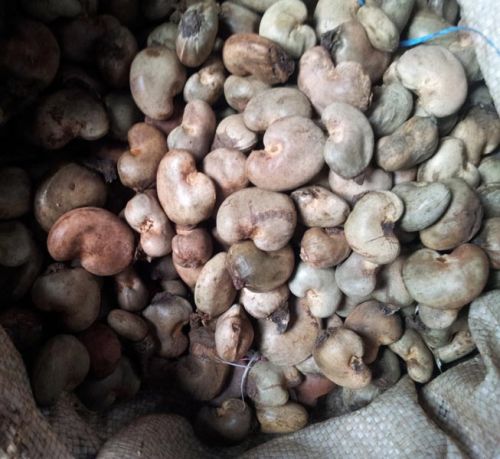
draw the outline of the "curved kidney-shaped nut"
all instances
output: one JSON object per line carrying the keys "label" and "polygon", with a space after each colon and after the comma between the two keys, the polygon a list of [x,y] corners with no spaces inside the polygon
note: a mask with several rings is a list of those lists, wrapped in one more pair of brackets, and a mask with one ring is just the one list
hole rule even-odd
{"label": "curved kidney-shaped nut", "polygon": [[118,309],[114,309],[107,315],[107,323],[119,336],[129,341],[138,342],[146,338],[149,332],[149,328],[147,322],[139,316],[131,312]]}
{"label": "curved kidney-shaped nut", "polygon": [[365,363],[369,364],[376,360],[380,346],[392,344],[401,338],[403,331],[403,327],[401,319],[397,313],[392,309],[376,301],[368,301],[357,306],[347,317],[344,322],[345,327],[357,333],[364,341],[365,347],[365,353],[363,359]]}
{"label": "curved kidney-shaped nut", "polygon": [[247,403],[239,399],[231,398],[224,401],[220,407],[212,407],[206,406],[201,408],[197,415],[195,423],[195,429],[197,433],[210,442],[216,441],[230,444],[239,442],[245,439],[251,432],[253,419],[252,412]]}
{"label": "curved kidney-shaped nut", "polygon": [[362,174],[352,179],[346,179],[330,170],[328,178],[329,185],[333,192],[345,200],[352,205],[363,195],[367,192],[372,191],[383,191],[392,189],[393,179],[392,174],[380,169],[368,166]]}
{"label": "curved kidney-shaped nut", "polygon": [[451,200],[451,192],[445,184],[438,182],[405,182],[395,186],[391,191],[397,195],[403,202],[405,207],[405,211],[398,225],[405,231],[411,232],[423,230],[437,221],[445,212]]}
{"label": "curved kidney-shaped nut", "polygon": [[47,341],[36,357],[31,378],[31,382],[34,395],[36,402],[41,405],[50,405],[54,404],[63,392],[72,390],[82,383],[88,372],[90,367],[90,360],[89,355],[85,347],[78,339],[71,335],[57,335]]}
{"label": "curved kidney-shaped nut", "polygon": [[299,116],[305,118],[311,118],[312,114],[311,104],[305,95],[297,89],[292,87],[281,87],[263,90],[254,95],[248,102],[245,107],[243,114],[244,124],[253,131],[260,132],[266,131],[274,122],[289,116]]}
{"label": "curved kidney-shaped nut", "polygon": [[437,117],[444,117],[457,112],[464,102],[467,94],[467,82],[464,69],[459,60],[449,51],[445,47],[430,45],[420,45],[404,53],[397,61],[396,72],[402,84],[418,96],[420,104],[428,113]]}
{"label": "curved kidney-shaped nut", "polygon": [[254,337],[254,331],[251,323],[241,305],[235,304],[219,317],[216,322],[215,337],[215,344],[217,353],[221,359],[233,362],[243,358],[251,347]]}
{"label": "curved kidney-shaped nut", "polygon": [[178,32],[178,24],[171,22],[164,22],[153,29],[149,34],[147,38],[147,47],[162,46],[174,51],[176,47],[175,43]]}
{"label": "curved kidney-shaped nut", "polygon": [[55,221],[65,213],[76,208],[90,206],[99,207],[104,206],[107,196],[107,188],[101,176],[94,172],[86,168],[75,163],[70,163],[63,165],[46,178],[38,188],[35,195],[34,202],[34,213],[37,220],[40,225],[45,231],[49,231]]}
{"label": "curved kidney-shaped nut", "polygon": [[282,434],[295,432],[303,428],[307,425],[309,418],[307,411],[302,405],[294,402],[288,402],[287,404],[280,406],[259,406],[256,411],[257,419],[260,425],[260,429],[262,433],[273,434]]}
{"label": "curved kidney-shaped nut", "polygon": [[165,155],[160,163],[157,174],[157,190],[159,200],[168,218],[179,225],[195,225],[210,217],[215,204],[216,195],[214,183],[204,174],[197,171],[194,157],[188,152],[184,150],[172,150]]}
{"label": "curved kidney-shaped nut", "polygon": [[368,38],[371,44],[374,48],[382,51],[391,52],[395,51],[398,47],[399,43],[399,32],[398,28],[385,13],[383,9],[373,5],[364,5],[357,11],[357,18],[365,30]]}
{"label": "curved kidney-shaped nut", "polygon": [[293,271],[294,267],[294,256],[293,249],[288,245],[276,251],[265,251],[258,249],[252,241],[244,241],[233,244],[228,251],[226,261],[226,268],[231,276],[234,285],[237,290],[245,287],[258,292],[266,292],[275,289],[287,282]]}
{"label": "curved kidney-shaped nut", "polygon": [[335,278],[339,289],[345,294],[350,297],[365,297],[371,294],[375,288],[377,280],[377,274],[380,268],[378,264],[372,263],[356,252],[352,252],[346,260],[335,269]]}
{"label": "curved kidney-shaped nut", "polygon": [[326,107],[323,112],[321,118],[328,132],[329,136],[326,142],[324,150],[325,161],[333,171],[345,178],[353,178],[359,175],[366,169],[372,158],[374,145],[374,135],[367,118],[357,109],[345,103],[335,102]]}
{"label": "curved kidney-shaped nut", "polygon": [[495,218],[485,219],[481,230],[472,242],[482,248],[488,256],[490,263],[490,267],[493,269],[500,269],[500,217],[493,217]]}
{"label": "curved kidney-shaped nut", "polygon": [[352,105],[360,110],[366,110],[371,101],[371,82],[359,63],[353,62],[346,62],[339,64],[335,67],[327,50],[320,46],[316,46],[306,51],[300,59],[297,83],[299,88],[309,99],[316,110],[320,113],[328,106],[335,102],[341,102]]}
{"label": "curved kidney-shaped nut", "polygon": [[224,200],[217,213],[217,231],[220,237],[226,244],[231,245],[242,240],[251,239],[258,249],[268,251],[280,250],[288,243],[292,236],[296,225],[296,212],[292,200],[284,194],[253,188],[247,188],[234,193]]}
{"label": "curved kidney-shaped nut", "polygon": [[257,406],[280,406],[286,404],[289,399],[289,395],[287,388],[286,380],[282,369],[270,362],[264,361],[257,361],[251,368],[248,374],[248,379],[246,385],[247,394],[254,402]]}
{"label": "curved kidney-shaped nut", "polygon": [[365,346],[361,337],[351,330],[342,326],[338,327],[330,328],[322,333],[318,338],[313,351],[314,360],[324,375],[336,384],[340,386],[352,389],[359,389],[368,385],[371,380],[371,373],[370,369],[363,360],[365,353]]}
{"label": "curved kidney-shaped nut", "polygon": [[348,244],[343,230],[339,228],[309,228],[304,234],[301,241],[300,256],[301,260],[307,264],[315,268],[327,268],[335,266],[343,262],[349,255],[351,250]]}
{"label": "curved kidney-shaped nut", "polygon": [[122,154],[117,164],[118,173],[122,184],[137,191],[141,191],[152,186],[156,179],[156,173],[160,162],[167,150],[167,144],[164,135],[156,128],[145,123],[139,123],[132,126],[128,133],[129,150]]}
{"label": "curved kidney-shaped nut", "polygon": [[441,139],[439,147],[435,154],[425,162],[419,166],[417,175],[418,181],[432,181],[430,182],[445,180],[451,178],[461,178],[472,187],[476,187],[480,181],[480,176],[479,172],[473,164],[468,161],[464,144],[461,140],[450,137],[446,137]]}
{"label": "curved kidney-shaped nut", "polygon": [[99,279],[82,268],[67,268],[57,265],[50,265],[47,271],[34,282],[31,292],[31,296],[34,304],[40,310],[57,314],[65,328],[70,331],[79,331],[87,329],[98,317],[101,304],[101,287]]}
{"label": "curved kidney-shaped nut", "polygon": [[285,333],[280,332],[272,321],[262,319],[258,321],[259,333],[256,343],[263,356],[276,365],[281,366],[291,366],[303,361],[311,355],[313,347],[320,329],[320,320],[313,316],[308,307],[306,299],[295,299],[291,302],[290,309],[290,319],[289,326]]}
{"label": "curved kidney-shaped nut", "polygon": [[198,162],[209,152],[216,128],[216,121],[215,114],[210,106],[205,102],[201,100],[195,100],[186,104],[184,111],[181,125],[172,130],[167,140],[169,150],[186,150],[190,152]]}
{"label": "curved kidney-shaped nut", "polygon": [[394,225],[401,217],[404,211],[403,201],[393,193],[386,191],[374,191],[366,194],[357,202],[347,219],[344,228],[347,240],[352,249],[364,257],[369,261],[376,264],[387,264],[396,259],[400,251],[400,244],[393,232]]}
{"label": "curved kidney-shaped nut", "polygon": [[156,300],[142,312],[143,316],[152,324],[160,344],[158,355],[167,358],[172,358],[179,357],[187,348],[189,343],[187,337],[183,332],[182,328],[189,323],[190,316],[193,311],[188,301],[183,298],[168,294],[161,294],[161,297]]}
{"label": "curved kidney-shaped nut", "polygon": [[[298,116],[290,116],[274,122],[267,129],[263,139],[264,150],[255,150],[249,155],[246,165],[247,174],[250,181],[259,188],[274,191],[282,191],[294,189],[309,182],[322,169],[324,162],[323,157],[324,135],[320,128],[310,119]],[[307,156],[303,155],[307,150]]]}
{"label": "curved kidney-shaped nut", "polygon": [[189,67],[196,67],[202,64],[209,56],[213,49],[218,30],[219,21],[218,18],[218,5],[212,0],[205,0],[193,4],[187,8],[181,18],[178,29],[178,34],[176,40],[176,51],[180,61],[185,65]]}
{"label": "curved kidney-shaped nut", "polygon": [[426,383],[431,379],[434,367],[434,362],[432,354],[418,333],[415,329],[407,328],[402,337],[396,342],[388,346],[390,349],[404,360],[406,364],[409,377],[415,381],[421,383]]}
{"label": "curved kidney-shaped nut", "polygon": [[111,374],[117,367],[121,358],[122,352],[121,344],[115,332],[109,326],[99,323],[95,323],[78,336],[79,340],[83,343],[87,350],[90,358],[90,374],[97,378],[103,378]]}
{"label": "curved kidney-shaped nut", "polygon": [[394,308],[403,308],[412,305],[414,301],[407,289],[402,276],[402,270],[407,258],[405,255],[401,255],[390,264],[382,266],[380,270],[377,274],[377,278],[376,287],[371,294],[373,298]]}
{"label": "curved kidney-shaped nut", "polygon": [[149,299],[149,293],[145,284],[131,265],[127,268],[114,276],[115,287],[117,298],[117,302],[120,308],[129,311],[140,311],[147,306]]}
{"label": "curved kidney-shaped nut", "polygon": [[261,19],[259,29],[259,35],[269,39],[281,46],[288,53],[294,58],[299,58],[306,49],[310,48],[316,44],[316,35],[314,30],[309,25],[305,24],[308,15],[306,5],[302,2],[298,0],[279,0],[267,9]]}
{"label": "curved kidney-shaped nut", "polygon": [[212,150],[214,149],[223,148],[236,149],[242,152],[250,151],[258,142],[258,135],[254,132],[247,128],[244,122],[242,114],[232,114],[223,119],[217,126],[214,139],[212,146]]}
{"label": "curved kidney-shaped nut", "polygon": [[383,169],[387,171],[395,171],[405,169],[409,169],[426,160],[436,151],[439,140],[439,135],[437,126],[433,119],[429,117],[414,116],[404,123],[391,134],[378,140],[376,148],[376,163]]}
{"label": "curved kidney-shaped nut", "polygon": [[154,190],[150,190],[143,193],[136,194],[127,204],[125,208],[124,215],[127,222],[132,228],[140,234],[140,247],[148,257],[160,257],[169,254],[172,250],[172,240],[174,233],[172,227],[159,203]]}
{"label": "curved kidney-shaped nut", "polygon": [[88,409],[95,411],[99,411],[104,410],[110,406],[118,399],[129,399],[135,396],[139,389],[141,383],[133,368],[131,363],[126,357],[122,357],[116,370],[110,375],[101,379],[88,379],[78,388],[77,393],[80,398]]}
{"label": "curved kidney-shaped nut", "polygon": [[327,189],[321,186],[315,185],[297,189],[290,194],[290,196],[296,204],[299,219],[305,225],[309,227],[321,227],[326,228],[338,226],[344,223],[349,213],[349,207],[345,201]]}
{"label": "curved kidney-shaped nut", "polygon": [[374,132],[378,137],[390,135],[404,123],[410,115],[413,107],[413,98],[411,93],[403,86],[399,82],[395,81],[386,85],[378,86],[373,88],[373,99],[368,112],[367,116]]}
{"label": "curved kidney-shaped nut", "polygon": [[203,267],[196,283],[194,294],[194,299],[197,309],[211,318],[216,317],[225,312],[232,304],[236,296],[236,292],[230,275],[226,268],[227,253],[220,252],[207,262]]}
{"label": "curved kidney-shaped nut", "polygon": [[203,266],[211,257],[213,252],[212,239],[209,233],[204,228],[195,228],[195,229],[178,232],[178,234],[172,239],[173,256],[172,254],[174,265],[189,268],[197,268]]}
{"label": "curved kidney-shaped nut", "polygon": [[28,262],[33,253],[33,247],[34,243],[31,234],[24,224],[18,221],[10,221],[6,222],[0,222],[0,266],[12,268],[21,266]]}
{"label": "curved kidney-shaped nut", "polygon": [[48,150],[61,148],[74,139],[79,138],[86,140],[96,140],[106,135],[109,129],[109,122],[105,108],[94,96],[87,92],[79,89],[62,89],[45,97],[38,106],[35,111],[33,124],[31,128],[31,134],[36,144]]}
{"label": "curved kidney-shaped nut", "polygon": [[451,190],[452,196],[451,201],[446,211],[436,223],[421,231],[420,236],[422,242],[425,246],[435,250],[450,250],[465,242],[469,241],[478,231],[483,217],[483,209],[478,196],[463,180],[454,178],[442,182]]}
{"label": "curved kidney-shaped nut", "polygon": [[223,61],[225,66],[229,72],[237,76],[243,76],[252,75],[266,83],[272,85],[279,83],[285,83],[294,71],[295,65],[293,60],[279,45],[268,39],[255,34],[236,34],[231,36],[224,42],[223,53]]}
{"label": "curved kidney-shaped nut", "polygon": [[287,285],[285,284],[277,288],[266,292],[255,292],[245,287],[241,290],[240,294],[239,301],[248,313],[253,317],[259,319],[265,319],[279,309],[285,307],[287,304],[290,292]]}
{"label": "curved kidney-shaped nut", "polygon": [[198,100],[203,101],[208,104],[211,105],[215,104],[219,99],[223,93],[224,89],[225,75],[225,70],[222,61],[218,58],[213,58],[208,60],[204,66],[200,70],[189,77],[185,84],[183,92],[184,100],[189,103]]}
{"label": "curved kidney-shaped nut", "polygon": [[403,268],[403,279],[410,294],[415,300],[427,306],[442,309],[459,309],[471,301],[479,295],[485,286],[488,278],[489,270],[489,262],[485,253],[478,247],[472,244],[463,244],[448,255],[444,255],[429,249],[422,249],[416,252],[408,258]]}
{"label": "curved kidney-shaped nut", "polygon": [[459,309],[438,309],[421,304],[418,304],[418,316],[421,322],[427,327],[436,330],[440,330],[449,328],[453,324],[457,318],[460,311]]}
{"label": "curved kidney-shaped nut", "polygon": [[92,274],[103,276],[108,276],[116,274],[124,270],[132,261],[134,254],[134,239],[132,230],[115,215],[106,210],[92,207],[77,208],[66,213],[57,220],[50,230],[47,241],[47,247],[50,255],[57,261],[64,261],[78,259],[83,267]]}
{"label": "curved kidney-shaped nut", "polygon": [[137,54],[132,63],[130,73],[130,89],[135,102],[144,114],[154,119],[161,120],[167,119],[172,115],[174,107],[173,102],[173,97],[182,91],[186,78],[186,71],[179,61],[174,51],[161,46],[146,48]]}
{"label": "curved kidney-shaped nut", "polygon": [[241,76],[231,75],[224,81],[224,96],[229,106],[239,112],[243,112],[245,109],[249,101],[255,96],[261,92],[266,90],[271,86],[253,76]]}
{"label": "curved kidney-shaped nut", "polygon": [[293,277],[288,284],[290,291],[296,296],[304,299],[309,308],[312,315],[319,318],[325,318],[331,316],[335,311],[341,301],[342,293],[339,289],[335,280],[335,274],[333,270],[329,269],[319,269],[302,262],[298,266]]}
{"label": "curved kidney-shaped nut", "polygon": [[25,170],[18,167],[2,167],[0,170],[0,220],[8,220],[20,217],[28,212],[31,207],[31,183],[28,175]]}

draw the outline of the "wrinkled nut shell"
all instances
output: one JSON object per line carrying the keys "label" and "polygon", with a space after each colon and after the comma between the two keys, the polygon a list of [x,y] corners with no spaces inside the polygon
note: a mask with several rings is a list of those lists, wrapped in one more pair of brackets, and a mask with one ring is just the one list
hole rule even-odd
{"label": "wrinkled nut shell", "polygon": [[108,276],[116,274],[122,271],[132,262],[134,254],[134,237],[131,229],[115,215],[103,209],[88,207],[71,210],[60,217],[52,227],[47,240],[47,247],[50,255],[57,261],[64,261],[79,259],[83,267],[92,274],[103,276]]}

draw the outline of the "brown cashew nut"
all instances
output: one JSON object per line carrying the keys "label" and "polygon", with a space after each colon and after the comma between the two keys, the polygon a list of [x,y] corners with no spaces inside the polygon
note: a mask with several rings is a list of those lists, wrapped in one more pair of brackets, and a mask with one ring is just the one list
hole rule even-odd
{"label": "brown cashew nut", "polygon": [[85,207],[72,210],[58,219],[51,229],[47,241],[47,247],[50,255],[57,261],[64,261],[78,259],[83,267],[91,273],[100,276],[108,276],[116,274],[124,270],[132,261],[134,254],[134,239],[132,230],[115,215],[106,210],[92,207]]}
{"label": "brown cashew nut", "polygon": [[224,360],[234,362],[244,357],[252,345],[254,337],[254,331],[251,323],[241,305],[235,304],[224,313],[217,318],[215,333],[215,346],[219,357]]}
{"label": "brown cashew nut", "polygon": [[181,225],[195,225],[209,218],[215,205],[216,195],[215,187],[210,178],[196,169],[195,159],[187,150],[170,150],[159,164],[157,175],[157,190],[159,200],[168,218],[175,223]]}
{"label": "brown cashew nut", "polygon": [[107,315],[107,323],[117,334],[127,340],[138,342],[145,339],[149,332],[149,328],[147,322],[139,316],[131,312],[118,309],[114,309]]}
{"label": "brown cashew nut", "polygon": [[377,274],[377,282],[375,290],[370,294],[374,299],[390,306],[400,308],[410,306],[414,301],[407,289],[403,279],[402,270],[407,258],[407,255],[401,255],[389,264],[382,266],[380,270]]}
{"label": "brown cashew nut", "polygon": [[167,358],[173,358],[178,357],[187,349],[189,342],[187,337],[183,332],[183,327],[188,324],[192,309],[188,301],[183,298],[168,294],[161,293],[160,297],[154,298],[152,303],[141,313],[152,325],[160,344],[158,351],[159,356]]}
{"label": "brown cashew nut", "polygon": [[146,307],[149,301],[149,293],[147,287],[132,266],[129,267],[114,276],[115,288],[119,307],[127,311],[141,311]]}
{"label": "brown cashew nut", "polygon": [[[229,106],[238,112],[243,112],[245,109],[249,101],[255,96],[261,92],[267,90],[270,86],[254,76],[243,76],[229,75],[224,83],[224,93],[225,99]],[[223,5],[230,2],[226,2]]]}
{"label": "brown cashew nut", "polygon": [[210,105],[214,105],[221,97],[224,91],[225,75],[225,70],[221,59],[217,57],[213,57],[208,59],[204,66],[200,70],[189,77],[185,84],[183,92],[184,99],[187,103],[197,100],[203,101]]}
{"label": "brown cashew nut", "polygon": [[343,262],[349,255],[351,250],[348,244],[343,230],[339,228],[309,228],[304,234],[301,241],[300,253],[300,257],[302,261],[315,268],[327,268],[335,266]]}
{"label": "brown cashew nut", "polygon": [[202,266],[211,258],[213,251],[212,239],[209,233],[204,228],[195,228],[182,231],[178,230],[172,241],[172,245],[173,251],[172,258],[175,266],[179,266],[189,268],[197,268]]}
{"label": "brown cashew nut", "polygon": [[261,432],[271,434],[282,434],[295,432],[303,428],[308,424],[309,416],[305,408],[300,404],[293,402],[288,402],[287,404],[275,407],[265,406],[259,406],[256,411],[257,419],[259,421]]}
{"label": "brown cashew nut", "polygon": [[221,120],[216,129],[212,149],[225,148],[236,149],[242,152],[250,151],[258,142],[258,135],[254,132],[247,128],[244,122],[243,114],[232,114]]}
{"label": "brown cashew nut", "polygon": [[257,361],[251,368],[248,373],[248,379],[246,385],[246,390],[248,395],[254,402],[258,406],[280,406],[286,404],[289,398],[285,376],[282,368],[275,365],[267,361]]}
{"label": "brown cashew nut", "polygon": [[223,53],[223,62],[228,71],[234,75],[239,76],[243,76],[252,75],[266,83],[272,85],[279,83],[285,83],[294,71],[295,65],[293,60],[281,47],[270,40],[255,34],[236,34],[231,36],[224,42]]}

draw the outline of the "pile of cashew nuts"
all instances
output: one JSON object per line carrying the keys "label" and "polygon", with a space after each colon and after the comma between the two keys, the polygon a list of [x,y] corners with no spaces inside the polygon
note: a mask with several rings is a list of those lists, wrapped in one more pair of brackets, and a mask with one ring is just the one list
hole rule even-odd
{"label": "pile of cashew nuts", "polygon": [[0,321],[25,360],[36,402],[43,407],[54,406],[72,390],[86,409],[99,411],[135,396],[139,390],[151,390],[179,401],[177,409],[191,420],[197,433],[211,444],[240,442],[252,432],[287,433],[306,427],[318,407],[335,406],[338,414],[364,406],[406,374],[421,385],[476,349],[466,321],[471,302],[500,301],[500,193],[500,120],[480,72],[471,35],[459,31],[407,50],[399,47],[400,40],[435,32],[460,20],[456,0],[371,0],[360,6],[358,0],[226,0],[219,4],[211,0],[87,0],[7,1],[0,22],[0,132],[3,142],[0,173],[0,282],[3,299]]}

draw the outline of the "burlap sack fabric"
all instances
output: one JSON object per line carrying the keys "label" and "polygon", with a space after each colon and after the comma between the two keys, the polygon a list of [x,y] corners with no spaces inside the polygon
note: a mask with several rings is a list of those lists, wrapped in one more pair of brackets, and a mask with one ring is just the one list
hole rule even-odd
{"label": "burlap sack fabric", "polygon": [[[23,361],[4,331],[0,328],[0,458],[87,458],[167,458],[184,459],[227,457],[258,458],[340,458],[347,457],[370,458],[455,458],[462,457],[487,458],[500,457],[500,305],[490,300],[472,305],[469,315],[469,326],[479,351],[478,355],[450,369],[417,391],[413,382],[406,376],[366,407],[352,413],[312,425],[294,434],[283,436],[252,447],[248,443],[240,447],[217,450],[206,448],[196,438],[189,423],[182,417],[168,413],[168,406],[158,394],[142,394],[133,401],[116,405],[109,412],[99,415],[85,410],[74,396],[66,395],[52,408],[43,413],[36,407]],[[468,25],[480,29],[496,43],[500,43],[500,2],[488,0],[461,0],[462,16]],[[499,111],[500,107],[500,57],[479,38],[475,38],[481,69]]]}

